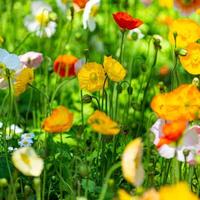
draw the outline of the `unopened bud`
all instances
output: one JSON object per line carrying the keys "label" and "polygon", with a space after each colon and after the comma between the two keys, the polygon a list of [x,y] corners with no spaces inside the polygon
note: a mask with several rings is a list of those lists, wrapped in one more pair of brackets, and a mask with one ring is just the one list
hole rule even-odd
{"label": "unopened bud", "polygon": [[132,95],[133,91],[133,88],[130,86],[128,86],[127,91],[129,95]]}
{"label": "unopened bud", "polygon": [[179,48],[175,50],[175,54],[178,56],[186,56],[187,54],[187,50],[180,48]]}
{"label": "unopened bud", "polygon": [[122,87],[119,83],[117,86],[117,92],[119,95],[122,91]]}
{"label": "unopened bud", "polygon": [[41,182],[40,178],[34,178],[34,180],[33,181],[35,190],[38,190],[36,189],[40,188],[40,184]]}
{"label": "unopened bud", "polygon": [[195,77],[192,81],[192,84],[196,86],[197,87],[199,87],[200,82],[199,78]]}
{"label": "unopened bud", "polygon": [[161,45],[162,37],[159,35],[155,35],[153,36],[154,42],[154,46],[159,49],[161,49]]}
{"label": "unopened bud", "polygon": [[183,149],[183,153],[185,157],[186,158],[187,158],[190,152],[190,150],[189,149],[185,149],[184,151]]}
{"label": "unopened bud", "polygon": [[85,103],[91,103],[92,99],[92,96],[91,96],[87,94],[82,97],[82,102]]}
{"label": "unopened bud", "polygon": [[25,185],[24,188],[24,193],[26,194],[30,194],[31,190],[31,187],[29,185]]}
{"label": "unopened bud", "polygon": [[55,12],[51,12],[49,15],[50,20],[55,21],[57,20],[57,14]]}
{"label": "unopened bud", "polygon": [[0,187],[6,187],[8,184],[7,179],[5,178],[1,178],[0,181]]}

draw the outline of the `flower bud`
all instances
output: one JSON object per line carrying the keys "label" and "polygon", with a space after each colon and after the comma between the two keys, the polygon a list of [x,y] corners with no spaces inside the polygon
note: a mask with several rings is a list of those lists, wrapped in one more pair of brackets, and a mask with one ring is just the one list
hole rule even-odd
{"label": "flower bud", "polygon": [[162,37],[159,35],[155,35],[153,36],[154,44],[155,48],[161,49],[161,45]]}
{"label": "flower bud", "polygon": [[117,86],[117,92],[118,94],[122,93],[122,87],[119,83]]}
{"label": "flower bud", "polygon": [[86,177],[88,174],[88,169],[87,165],[83,164],[81,166],[80,164],[79,172],[82,177]]}
{"label": "flower bud", "polygon": [[187,54],[187,50],[180,48],[179,48],[175,50],[175,54],[178,56],[186,56]]}
{"label": "flower bud", "polygon": [[82,102],[85,103],[91,103],[92,99],[92,96],[91,96],[87,94],[82,97]]}
{"label": "flower bud", "polygon": [[184,151],[183,149],[183,153],[185,157],[186,158],[187,158],[190,152],[190,150],[189,149],[185,149]]}
{"label": "flower bud", "polygon": [[0,187],[6,187],[8,184],[7,179],[5,178],[1,178],[0,181]]}
{"label": "flower bud", "polygon": [[26,195],[30,194],[31,190],[31,187],[29,185],[25,185],[24,188],[24,192]]}
{"label": "flower bud", "polygon": [[200,78],[196,77],[192,80],[192,84],[196,86],[197,87],[199,87],[200,83],[199,79]]}
{"label": "flower bud", "polygon": [[127,91],[129,95],[132,95],[133,91],[133,88],[130,86],[128,86]]}

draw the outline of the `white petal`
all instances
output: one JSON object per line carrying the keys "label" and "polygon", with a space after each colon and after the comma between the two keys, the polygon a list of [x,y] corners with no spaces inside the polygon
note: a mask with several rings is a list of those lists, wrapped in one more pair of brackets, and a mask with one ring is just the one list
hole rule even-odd
{"label": "white petal", "polygon": [[160,155],[165,158],[169,159],[174,157],[175,155],[176,148],[174,147],[172,147],[166,144],[162,145],[158,150]]}
{"label": "white petal", "polygon": [[37,20],[36,22],[32,16],[27,16],[26,18],[25,16],[24,25],[27,27],[28,31],[33,32],[38,31],[36,30],[40,29],[40,26],[38,22],[37,24]]}
{"label": "white petal", "polygon": [[52,9],[48,4],[42,1],[35,1],[33,2],[32,3],[31,7],[32,13],[33,15],[37,15],[39,13],[45,11],[43,10],[51,11]]}
{"label": "white petal", "polygon": [[165,122],[166,121],[162,119],[158,119],[153,125],[150,130],[151,130],[152,134],[153,132],[155,136],[154,143],[156,145],[159,143],[160,139],[160,138],[162,135],[162,126],[163,126]]}
{"label": "white petal", "polygon": [[86,62],[86,59],[84,58],[82,58],[78,60],[75,64],[75,69],[76,75],[78,72],[81,68]]}
{"label": "white petal", "polygon": [[0,48],[0,62],[6,58],[4,57],[6,57],[10,54],[5,50]]}
{"label": "white petal", "polygon": [[17,55],[13,54],[8,54],[10,55],[5,58],[3,63],[5,64],[8,69],[13,70],[17,70],[21,68],[21,66],[20,61]]}
{"label": "white petal", "polygon": [[94,31],[96,27],[96,23],[94,19],[93,18],[89,18],[87,24],[88,22],[88,27],[91,32],[93,32]]}

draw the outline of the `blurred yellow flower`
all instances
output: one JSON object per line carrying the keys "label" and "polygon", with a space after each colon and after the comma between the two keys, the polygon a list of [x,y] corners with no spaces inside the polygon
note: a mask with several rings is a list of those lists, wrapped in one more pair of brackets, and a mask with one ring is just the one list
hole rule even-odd
{"label": "blurred yellow flower", "polygon": [[172,8],[174,4],[174,0],[159,0],[159,3],[161,7]]}
{"label": "blurred yellow flower", "polygon": [[97,110],[89,117],[88,122],[88,124],[90,124],[94,131],[95,131],[102,134],[109,135],[114,135],[118,134],[120,130],[117,123],[113,121],[110,117],[105,114],[105,113],[98,110]]}
{"label": "blurred yellow flower", "polygon": [[159,195],[159,194],[155,189],[151,189],[147,191],[143,194],[142,198],[141,196],[139,200],[160,200]]}
{"label": "blurred yellow flower", "polygon": [[126,70],[124,68],[118,61],[114,59],[110,56],[109,57],[105,56],[104,57],[104,61],[103,66],[104,64],[104,69],[108,76],[112,81],[114,81],[118,82],[123,80],[126,74]]}
{"label": "blurred yellow flower", "polygon": [[43,165],[44,165],[43,161],[36,153],[32,147],[22,147],[24,148],[20,148],[13,152],[12,157],[12,161],[15,167],[22,173],[27,176],[36,176],[34,177],[40,176],[41,173],[43,169]]}
{"label": "blurred yellow flower", "polygon": [[159,117],[166,120],[186,120],[191,121],[195,119],[200,118],[200,92],[197,87],[191,84],[183,84],[174,90],[168,93],[163,94],[159,94],[154,97],[151,103],[151,108],[152,108],[154,112],[156,112]]}
{"label": "blurred yellow flower", "polygon": [[126,147],[123,153],[122,158],[122,172],[125,179],[130,183],[136,186],[137,186],[141,185],[144,179],[144,171],[141,160],[142,160],[142,156],[143,146],[142,142],[140,138],[137,138],[129,143]]}
{"label": "blurred yellow flower", "polygon": [[118,196],[119,200],[134,200],[134,198],[123,189],[119,189],[118,192]]}
{"label": "blurred yellow flower", "polygon": [[14,85],[14,87],[15,95],[18,96],[23,93],[26,89],[28,85],[28,84],[32,83],[32,82],[34,78],[34,73],[32,68],[25,68],[19,73],[20,74],[16,76],[16,81]]}
{"label": "blurred yellow flower", "polygon": [[69,112],[69,110],[63,106],[60,106],[58,107],[52,111],[52,114],[44,120],[42,124],[42,128],[46,131],[52,133],[61,133],[67,131],[72,127],[73,121],[73,113]]}
{"label": "blurred yellow flower", "polygon": [[190,190],[187,184],[183,182],[181,182],[174,185],[161,187],[160,192],[160,200],[198,200],[198,197],[190,191]]}
{"label": "blurred yellow flower", "polygon": [[175,19],[170,27],[169,35],[169,39],[170,43],[175,44],[174,37],[174,33],[177,33],[177,40],[176,38],[177,47],[185,48],[187,45],[194,42],[200,38],[200,26],[194,21],[190,19],[177,19],[176,21]]}
{"label": "blurred yellow flower", "polygon": [[200,74],[200,44],[198,43],[192,43],[188,45],[186,49],[187,50],[187,54],[186,56],[182,56],[180,57],[180,61],[183,66],[184,69],[191,74],[196,75]]}
{"label": "blurred yellow flower", "polygon": [[103,87],[105,79],[105,73],[103,68],[102,65],[98,64],[94,62],[90,62],[92,63],[87,63],[82,66],[82,67],[78,72],[78,76],[79,84],[81,89],[85,89],[89,91],[89,92],[93,92],[101,90]]}
{"label": "blurred yellow flower", "polygon": [[0,36],[0,45],[3,44],[4,40],[2,36]]}

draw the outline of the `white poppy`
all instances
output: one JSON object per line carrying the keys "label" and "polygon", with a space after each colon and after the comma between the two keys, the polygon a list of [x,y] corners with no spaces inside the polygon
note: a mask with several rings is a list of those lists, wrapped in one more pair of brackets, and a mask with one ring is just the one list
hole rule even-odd
{"label": "white poppy", "polygon": [[30,138],[25,138],[21,139],[18,143],[20,146],[21,147],[28,147],[32,145],[33,144],[33,140]]}
{"label": "white poppy", "polygon": [[43,56],[42,53],[31,51],[29,52],[28,52],[24,54],[19,56],[19,59],[22,64],[27,67],[32,68],[36,68],[41,64],[43,60]]}
{"label": "white poppy", "polygon": [[35,177],[40,176],[40,175],[42,171],[44,166],[44,162],[43,161],[36,153],[32,147],[22,147],[13,152],[12,157],[12,161],[15,167],[22,173],[27,176],[33,176]]}
{"label": "white poppy", "polygon": [[[191,127],[187,127],[182,136],[179,140],[177,144],[173,143],[168,144],[164,144],[160,147],[158,149],[159,154],[163,157],[168,159],[172,158],[176,156],[178,160],[184,162],[185,160],[190,163],[194,161],[197,153],[200,148],[200,126],[195,125]],[[155,123],[151,128],[151,130],[154,134],[155,135],[154,144],[158,145],[160,138],[164,135],[162,131],[162,128],[166,121],[162,119],[158,119]]]}
{"label": "white poppy", "polygon": [[92,32],[94,31],[96,27],[96,23],[94,19],[92,11],[96,9],[95,8],[99,7],[100,3],[100,0],[91,0],[87,2],[84,10],[83,17],[83,25],[84,29],[90,28],[88,29]]}
{"label": "white poppy", "polygon": [[32,12],[32,14],[26,17],[24,21],[24,23],[27,28],[30,32],[35,32],[37,36],[42,37],[50,37],[55,33],[56,29],[56,23],[50,19],[50,12],[52,11],[51,7],[47,4],[41,1],[34,1],[36,2],[32,2],[31,8]]}
{"label": "white poppy", "polygon": [[15,71],[21,68],[20,60],[19,60],[18,56],[14,54],[10,54],[9,52],[5,50],[0,48],[0,74],[2,70],[2,67],[4,67],[10,70],[14,70]]}
{"label": "white poppy", "polygon": [[144,179],[144,171],[141,160],[142,160],[143,145],[140,138],[137,138],[129,143],[126,147],[123,153],[122,158],[122,172],[125,179],[130,183],[136,186],[140,186],[142,183]]}

